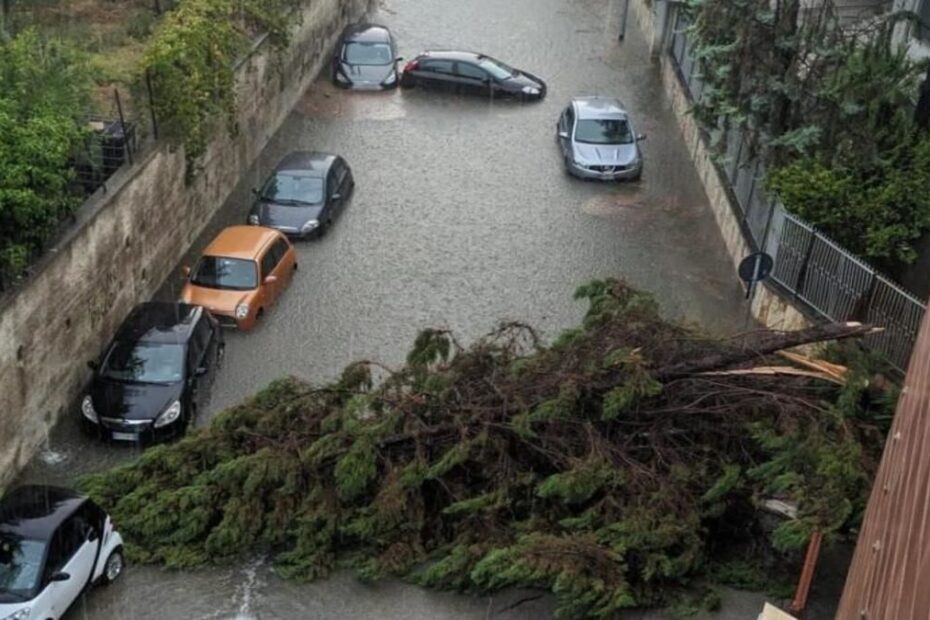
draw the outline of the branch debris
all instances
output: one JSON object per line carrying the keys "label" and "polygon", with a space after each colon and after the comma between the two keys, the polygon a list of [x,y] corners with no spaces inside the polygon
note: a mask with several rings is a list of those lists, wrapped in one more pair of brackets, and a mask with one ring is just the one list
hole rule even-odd
{"label": "branch debris", "polygon": [[[787,347],[866,335],[871,328],[857,324],[823,325],[792,333],[761,331],[722,341],[661,319],[653,299],[616,281],[597,281],[581,287],[576,295],[591,305],[583,323],[544,348],[530,326],[509,323],[466,349],[444,331],[425,331],[418,337],[405,365],[374,386],[370,362],[349,365],[336,383],[317,389],[295,379],[280,380],[175,445],[152,448],[133,463],[86,479],[85,488],[115,516],[136,559],[180,568],[270,551],[282,575],[311,580],[344,565],[366,578],[396,575],[426,586],[487,593],[513,586],[547,589],[557,597],[560,616],[608,618],[625,607],[673,604],[683,589],[703,575],[727,542],[760,530],[762,500],[774,497],[798,506],[798,517],[768,531],[776,550],[801,549],[814,528],[837,533],[861,512],[882,440],[862,408],[864,381],[823,381],[813,361],[772,356]],[[799,373],[742,372],[755,367],[787,363],[797,361]],[[841,368],[821,364],[819,372],[841,373]]]}

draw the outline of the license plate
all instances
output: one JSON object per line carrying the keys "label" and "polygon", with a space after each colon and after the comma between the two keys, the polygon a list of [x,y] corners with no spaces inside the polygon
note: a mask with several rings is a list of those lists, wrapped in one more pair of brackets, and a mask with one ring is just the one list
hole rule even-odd
{"label": "license plate", "polygon": [[139,435],[135,433],[112,432],[112,436],[114,440],[123,441],[138,441]]}

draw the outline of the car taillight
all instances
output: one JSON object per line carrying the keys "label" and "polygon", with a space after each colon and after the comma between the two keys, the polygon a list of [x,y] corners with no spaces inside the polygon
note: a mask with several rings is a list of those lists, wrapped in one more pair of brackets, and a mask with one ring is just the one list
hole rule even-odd
{"label": "car taillight", "polygon": [[416,60],[412,60],[406,64],[404,68],[404,72],[408,72],[417,70],[418,68],[418,61]]}

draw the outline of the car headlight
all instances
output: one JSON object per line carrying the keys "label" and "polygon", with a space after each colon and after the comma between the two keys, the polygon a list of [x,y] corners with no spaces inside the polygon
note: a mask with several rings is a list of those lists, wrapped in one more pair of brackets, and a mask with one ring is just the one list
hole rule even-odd
{"label": "car headlight", "polygon": [[539,95],[541,90],[537,87],[530,86],[526,86],[522,88],[522,93],[529,95]]}
{"label": "car headlight", "polygon": [[311,231],[315,229],[319,226],[319,221],[315,219],[311,219],[302,226],[301,231],[305,233]]}
{"label": "car headlight", "polygon": [[260,220],[258,215],[256,214],[250,214],[247,220],[248,224],[253,225],[258,225],[260,224]]}
{"label": "car headlight", "polygon": [[179,401],[175,401],[157,418],[153,426],[157,428],[173,423],[180,417],[181,411],[181,404]]}
{"label": "car headlight", "polygon": [[1,620],[28,620],[30,613],[30,608],[24,608],[17,611],[12,614],[5,617]]}
{"label": "car headlight", "polygon": [[395,83],[397,79],[397,75],[396,71],[393,71],[382,83],[382,85],[388,86],[393,84]]}
{"label": "car headlight", "polygon": [[352,84],[351,80],[340,70],[336,70],[335,74],[337,81],[347,84]]}
{"label": "car headlight", "polygon": [[90,395],[85,395],[81,404],[81,410],[84,417],[94,423],[99,424],[99,419],[93,405],[92,399]]}
{"label": "car headlight", "polygon": [[248,317],[249,311],[249,307],[247,303],[238,304],[235,310],[235,315],[237,319],[244,319]]}

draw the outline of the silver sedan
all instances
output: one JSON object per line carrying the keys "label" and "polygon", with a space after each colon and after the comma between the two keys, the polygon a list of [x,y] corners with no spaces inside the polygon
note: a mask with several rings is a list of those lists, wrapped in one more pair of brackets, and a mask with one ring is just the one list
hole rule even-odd
{"label": "silver sedan", "polygon": [[636,134],[631,120],[620,99],[603,97],[577,97],[563,110],[557,125],[557,139],[563,154],[565,165],[569,173],[580,178],[614,181],[619,180],[638,180],[642,174],[643,158],[638,143],[646,137],[641,134]]}

